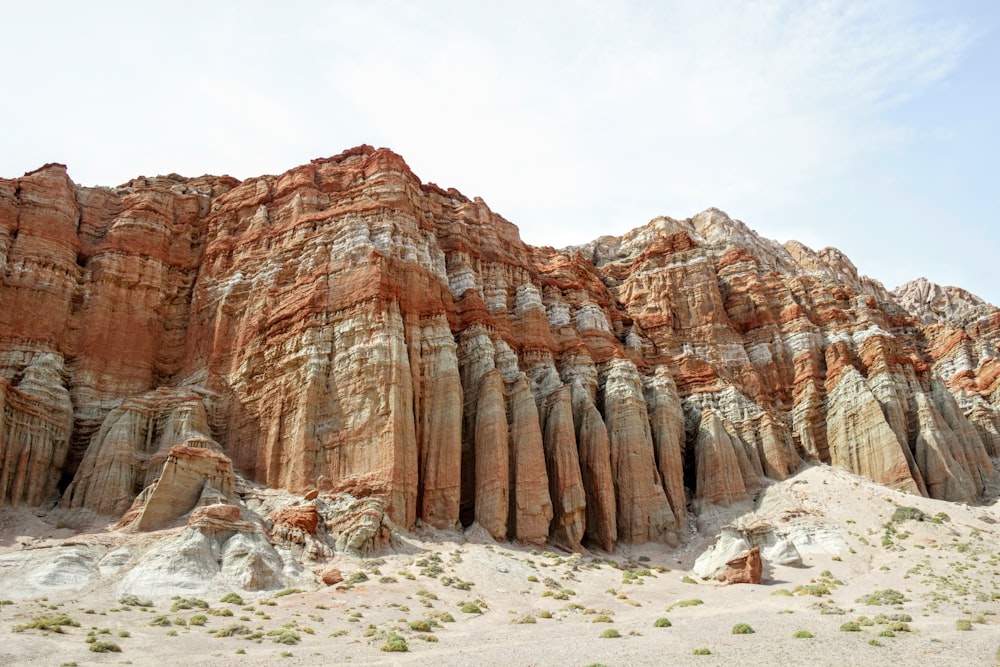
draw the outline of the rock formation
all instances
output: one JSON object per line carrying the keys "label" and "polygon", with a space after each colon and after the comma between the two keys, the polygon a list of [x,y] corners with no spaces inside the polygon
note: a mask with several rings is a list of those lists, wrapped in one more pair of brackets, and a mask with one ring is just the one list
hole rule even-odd
{"label": "rock formation", "polygon": [[763,566],[759,546],[753,548],[726,563],[726,569],[715,578],[719,581],[730,584],[760,584]]}
{"label": "rock formation", "polygon": [[234,477],[298,493],[313,490],[312,506],[272,517],[271,539],[319,555],[330,537],[334,546],[364,552],[385,539],[386,526],[484,529],[493,539],[613,549],[617,542],[678,541],[685,531],[688,509],[741,502],[808,461],[833,464],[909,492],[971,502],[998,491],[1000,480],[991,457],[1000,456],[1000,311],[963,291],[918,282],[892,292],[862,275],[840,251],[772,242],[714,208],[683,221],[660,217],[629,233],[559,250],[525,245],[514,226],[476,199],[420,181],[397,154],[364,146],[275,175],[239,181],[225,176],[136,178],[116,188],[79,188],[57,164],[0,184],[0,503],[36,505],[53,501],[118,517],[159,478],[143,505],[151,527],[189,512],[214,471],[184,480],[180,464],[200,446],[219,472],[230,460]]}

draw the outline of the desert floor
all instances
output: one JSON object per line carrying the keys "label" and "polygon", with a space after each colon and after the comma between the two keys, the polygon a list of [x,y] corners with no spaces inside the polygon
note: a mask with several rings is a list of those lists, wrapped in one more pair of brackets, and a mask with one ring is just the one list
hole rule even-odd
{"label": "desert floor", "polygon": [[[615,554],[567,552],[471,541],[460,533],[423,531],[399,536],[394,552],[367,559],[339,556],[332,562],[345,576],[345,584],[300,592],[239,593],[243,602],[221,602],[224,591],[210,591],[182,599],[122,600],[116,593],[116,576],[74,571],[73,564],[38,557],[76,543],[116,544],[133,539],[156,540],[156,534],[139,537],[116,532],[103,523],[75,524],[58,510],[2,509],[0,517],[0,665],[190,664],[204,661],[214,665],[606,665],[1000,665],[1000,505],[962,506],[901,494],[825,466],[815,466],[763,491],[755,507],[717,515],[675,550],[658,545],[619,548]],[[695,559],[714,539],[720,525],[737,520],[766,522],[794,536],[805,565],[799,568],[766,566],[762,585],[725,585],[701,580],[690,572]],[[890,520],[899,506],[920,508],[925,520]],[[77,624],[52,629],[25,627],[62,615]],[[406,652],[382,651],[393,633],[404,641]],[[89,650],[95,642],[114,642],[122,651],[101,653]],[[44,578],[25,564],[44,561],[49,569]],[[886,590],[882,605],[867,604],[864,597]],[[735,624],[751,625],[753,634],[733,634]],[[860,630],[844,631],[841,626],[853,620]],[[661,617],[669,620],[669,627],[654,626]],[[613,628],[621,637],[601,637]]]}

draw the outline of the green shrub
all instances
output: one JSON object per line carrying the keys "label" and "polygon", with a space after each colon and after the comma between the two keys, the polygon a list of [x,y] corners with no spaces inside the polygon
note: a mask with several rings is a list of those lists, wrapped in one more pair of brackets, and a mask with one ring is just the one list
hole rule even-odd
{"label": "green shrub", "polygon": [[672,627],[672,624],[669,619],[665,618],[666,617],[662,617],[655,620],[653,626],[656,627]]}
{"label": "green shrub", "polygon": [[707,648],[698,648],[693,650],[693,655],[710,655],[711,651]]}
{"label": "green shrub", "polygon": [[805,629],[801,629],[792,634],[793,638],[813,638],[814,636],[812,633]]}
{"label": "green shrub", "polygon": [[891,638],[896,636],[894,632],[890,629],[884,629],[877,634],[877,636],[882,637],[887,637]]}
{"label": "green shrub", "polygon": [[369,580],[369,578],[365,572],[361,571],[357,571],[348,576],[346,580],[346,584],[352,585],[364,582]]}
{"label": "green shrub", "polygon": [[480,607],[474,603],[464,603],[460,609],[461,612],[469,614],[481,614],[482,612]]}
{"label": "green shrub", "polygon": [[594,617],[592,621],[594,623],[612,623],[613,619],[609,615],[605,614],[601,614]]}
{"label": "green shrub", "polygon": [[840,626],[840,631],[845,632],[861,632],[861,627],[856,621],[850,621],[845,623]]}
{"label": "green shrub", "polygon": [[121,652],[121,647],[117,644],[113,642],[99,641],[95,641],[89,645],[89,650],[93,652],[103,653],[112,652]]}
{"label": "green shrub", "polygon": [[16,626],[13,631],[20,632],[29,629],[36,629],[58,633],[62,633],[62,626],[79,627],[79,623],[65,615],[57,615],[59,616],[41,617],[37,617],[27,624]]}
{"label": "green shrub", "polygon": [[404,638],[395,633],[390,633],[385,643],[381,648],[382,651],[387,652],[408,652],[408,647]]}
{"label": "green shrub", "polygon": [[971,620],[967,618],[961,618],[956,620],[955,624],[956,630],[961,631],[970,631],[973,629]]}
{"label": "green shrub", "polygon": [[701,605],[705,603],[699,599],[690,599],[688,600],[683,600],[673,604],[668,607],[667,610],[668,611],[674,608],[680,608]]}
{"label": "green shrub", "polygon": [[[272,596],[276,598],[303,592],[301,589],[295,588],[287,588],[276,593]],[[367,579],[367,577],[364,578]]]}
{"label": "green shrub", "polygon": [[297,644],[301,639],[300,635],[291,629],[285,628],[274,630],[267,633],[267,636],[271,637],[273,642],[288,645]]}
{"label": "green shrub", "polygon": [[605,630],[600,634],[600,638],[620,638],[621,636],[617,630],[613,628],[610,628]]}
{"label": "green shrub", "polygon": [[241,596],[234,592],[230,592],[220,598],[220,602],[232,604],[237,605],[243,605],[244,602]]}
{"label": "green shrub", "polygon": [[883,590],[877,590],[870,594],[858,598],[856,602],[865,604],[871,606],[879,606],[884,605],[891,606],[901,604],[907,600],[902,593],[893,589],[887,589]]}
{"label": "green shrub", "polygon": [[188,621],[189,625],[200,626],[204,626],[207,621],[207,616],[202,614],[198,614],[191,617]]}
{"label": "green shrub", "polygon": [[205,609],[209,607],[208,603],[203,600],[195,598],[187,599],[189,598],[179,598],[171,607],[171,612],[176,612],[182,610],[187,610],[196,608]]}
{"label": "green shrub", "polygon": [[119,598],[119,604],[127,606],[138,607],[153,607],[153,602],[149,599],[141,599],[135,595],[126,595]]}
{"label": "green shrub", "polygon": [[732,629],[732,634],[744,635],[747,634],[754,634],[755,632],[753,628],[748,624],[744,623],[740,623],[735,625]]}
{"label": "green shrub", "polygon": [[419,632],[432,632],[431,626],[429,622],[425,620],[416,620],[408,623],[409,629]]}
{"label": "green shrub", "polygon": [[914,507],[900,506],[895,511],[890,520],[897,523],[909,520],[918,521],[923,521],[926,519],[926,515],[920,510]]}
{"label": "green shrub", "polygon": [[226,627],[217,630],[212,634],[216,637],[227,637],[239,635],[248,635],[252,632],[246,625],[238,624],[232,624]]}

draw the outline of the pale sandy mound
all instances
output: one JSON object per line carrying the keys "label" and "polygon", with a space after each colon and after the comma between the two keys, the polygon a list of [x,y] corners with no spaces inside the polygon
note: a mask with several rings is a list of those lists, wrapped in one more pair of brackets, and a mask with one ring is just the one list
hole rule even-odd
{"label": "pale sandy mound", "polygon": [[[429,531],[398,537],[397,552],[366,560],[339,555],[329,563],[304,563],[306,572],[339,567],[345,584],[288,594],[240,592],[243,603],[220,602],[221,590],[192,593],[190,609],[166,596],[118,601],[131,557],[152,547],[153,539],[113,533],[104,526],[72,524],[57,512],[5,510],[0,525],[0,598],[12,601],[0,606],[0,665],[100,664],[169,665],[209,661],[214,665],[589,665],[762,664],[785,665],[994,665],[1000,645],[1000,515],[997,506],[965,507],[897,493],[838,470],[818,465],[764,491],[755,507],[713,517],[715,526],[767,527],[796,546],[802,567],[766,565],[763,585],[724,586],[706,582],[691,571],[696,558],[715,541],[715,533],[694,535],[676,551],[650,545],[583,555],[468,542],[461,534]],[[14,628],[60,614],[79,624],[56,631]],[[119,645],[122,653],[90,653],[87,635]],[[408,652],[381,651],[392,632],[402,638]],[[751,625],[754,634],[732,634],[738,623]],[[847,622],[856,622],[859,632],[840,631]],[[669,619],[671,627],[654,627],[659,618]],[[620,638],[600,636],[613,628]],[[956,629],[964,620],[972,630]],[[813,638],[793,636],[803,630]]]}

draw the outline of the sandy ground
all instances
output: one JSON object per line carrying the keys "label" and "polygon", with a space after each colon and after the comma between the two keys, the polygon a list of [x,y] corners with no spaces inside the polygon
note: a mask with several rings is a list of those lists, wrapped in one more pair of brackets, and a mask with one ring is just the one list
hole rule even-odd
{"label": "sandy ground", "polygon": [[[369,560],[340,556],[333,562],[354,585],[279,595],[240,592],[243,604],[222,603],[218,591],[200,596],[209,607],[171,610],[179,600],[154,599],[151,608],[123,604],[115,594],[115,577],[92,577],[81,588],[70,567],[44,595],[26,593],[22,571],[10,565],[26,551],[41,557],[68,544],[91,543],[113,547],[126,540],[151,539],[114,533],[106,525],[66,525],[59,511],[2,509],[0,520],[0,665],[190,664],[203,661],[216,665],[600,665],[991,665],[1000,664],[1000,506],[965,507],[897,493],[840,471],[819,465],[762,493],[753,517],[797,533],[804,568],[766,566],[764,584],[725,586],[696,579],[690,571],[696,557],[714,540],[715,530],[692,534],[679,550],[650,545],[580,555],[507,545],[472,543],[456,532],[403,535],[398,550]],[[65,615],[80,625],[62,627],[62,632],[18,628],[38,618]],[[903,594],[900,604],[873,606],[858,600],[886,588]],[[898,506],[914,506],[936,521],[889,521]],[[91,653],[88,637],[119,644],[121,652]],[[403,638],[407,652],[381,651],[392,632]],[[881,636],[891,625],[881,616],[910,617],[905,629]],[[239,625],[251,634],[218,637],[218,630]],[[750,624],[754,634],[732,634],[737,623]],[[848,621],[857,621],[861,631],[840,631]],[[431,633],[415,629],[422,619],[429,622]],[[970,621],[971,631],[956,628],[961,619]],[[654,627],[659,618],[669,618],[670,627]],[[810,639],[792,636],[801,629],[814,635]],[[600,636],[613,628],[619,638]],[[291,644],[275,643],[283,635]]]}

